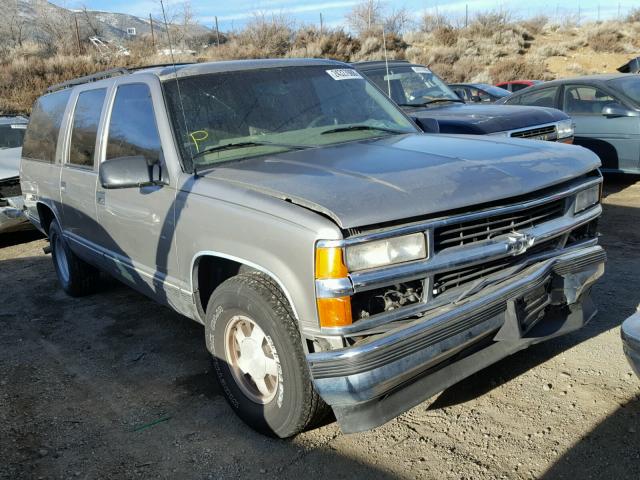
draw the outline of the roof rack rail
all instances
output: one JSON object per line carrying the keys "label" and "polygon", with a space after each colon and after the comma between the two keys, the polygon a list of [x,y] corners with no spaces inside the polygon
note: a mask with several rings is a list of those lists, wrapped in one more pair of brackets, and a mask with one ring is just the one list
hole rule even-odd
{"label": "roof rack rail", "polygon": [[122,67],[120,67],[77,78],[51,86],[47,89],[47,93],[50,93],[83,84],[98,81],[104,79],[131,73],[129,69]]}
{"label": "roof rack rail", "polygon": [[196,64],[199,62],[177,62],[175,63],[165,63],[146,65],[141,66],[137,67],[129,67],[129,71],[137,71],[147,69],[165,67],[179,67]]}

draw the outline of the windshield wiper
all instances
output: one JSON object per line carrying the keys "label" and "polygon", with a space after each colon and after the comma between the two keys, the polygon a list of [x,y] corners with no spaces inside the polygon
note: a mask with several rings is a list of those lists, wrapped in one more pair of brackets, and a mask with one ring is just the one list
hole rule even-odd
{"label": "windshield wiper", "polygon": [[309,146],[297,145],[280,143],[256,141],[245,141],[243,142],[234,142],[222,145],[217,145],[211,146],[195,154],[192,158],[195,159],[207,154],[218,151],[222,151],[254,146],[271,146],[299,150],[309,148]]}
{"label": "windshield wiper", "polygon": [[465,103],[464,101],[460,99],[442,98],[436,98],[438,99],[434,99],[419,103],[409,103],[397,104],[400,106],[417,107],[426,106],[430,104],[444,102],[452,102]]}
{"label": "windshield wiper", "polygon": [[411,132],[401,130],[391,129],[383,127],[378,127],[369,125],[359,124],[340,127],[338,127],[326,130],[321,132],[321,135],[329,134],[333,133],[353,131],[362,130],[373,130],[391,133],[396,134],[406,134]]}

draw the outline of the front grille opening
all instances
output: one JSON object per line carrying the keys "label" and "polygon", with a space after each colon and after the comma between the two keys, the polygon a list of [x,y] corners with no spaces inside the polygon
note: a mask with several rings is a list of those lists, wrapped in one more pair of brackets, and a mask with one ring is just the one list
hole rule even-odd
{"label": "front grille opening", "polygon": [[553,124],[548,126],[542,127],[519,131],[511,134],[511,137],[522,138],[531,138],[548,137],[544,139],[555,140],[557,135],[556,132],[556,128]]}
{"label": "front grille opening", "polygon": [[598,219],[595,219],[590,222],[579,227],[573,230],[570,234],[567,241],[567,246],[570,246],[579,242],[596,238],[597,235]]}
{"label": "front grille opening", "polygon": [[423,280],[417,280],[363,292],[357,293],[351,297],[351,302],[354,321],[370,317],[370,316],[421,302],[423,297]]}
{"label": "front grille opening", "polygon": [[483,263],[469,267],[464,267],[434,275],[433,296],[435,297],[455,288],[467,285],[478,280],[489,276],[523,261],[527,258],[537,254],[547,252],[556,249],[559,245],[559,239],[552,239],[532,247],[523,254],[504,258]]}
{"label": "front grille opening", "polygon": [[556,201],[512,213],[497,215],[475,220],[453,224],[438,228],[434,232],[434,248],[436,252],[450,247],[466,245],[489,239],[521,229],[530,228],[545,222],[558,218],[565,213],[565,200],[561,199]]}
{"label": "front grille opening", "polygon": [[550,304],[551,279],[549,279],[544,284],[529,292],[517,301],[515,306],[518,312],[518,316],[521,327],[524,333],[528,331],[545,316],[547,310]]}

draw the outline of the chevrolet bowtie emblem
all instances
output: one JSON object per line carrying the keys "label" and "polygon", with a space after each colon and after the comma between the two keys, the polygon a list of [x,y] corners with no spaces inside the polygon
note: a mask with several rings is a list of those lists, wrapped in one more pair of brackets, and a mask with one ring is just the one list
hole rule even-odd
{"label": "chevrolet bowtie emblem", "polygon": [[513,255],[519,255],[524,253],[533,245],[535,240],[533,236],[527,234],[523,234],[518,232],[513,232],[507,236],[507,240],[509,248],[509,252]]}

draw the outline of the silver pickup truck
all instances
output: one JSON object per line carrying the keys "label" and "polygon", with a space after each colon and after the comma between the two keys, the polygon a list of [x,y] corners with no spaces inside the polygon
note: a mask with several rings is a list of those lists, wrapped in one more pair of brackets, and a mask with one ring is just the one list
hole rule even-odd
{"label": "silver pickup truck", "polygon": [[537,342],[578,329],[597,313],[589,289],[603,273],[605,253],[596,242],[602,180],[596,155],[576,146],[518,139],[420,133],[415,124],[376,87],[345,63],[294,59],[210,63],[113,71],[55,86],[35,104],[24,145],[20,180],[29,219],[49,237],[56,273],[65,292],[77,296],[96,291],[101,270],[204,326],[204,337],[225,396],[234,411],[251,427],[285,438],[317,424],[331,408],[345,433],[376,427],[454,383],[504,357]]}

